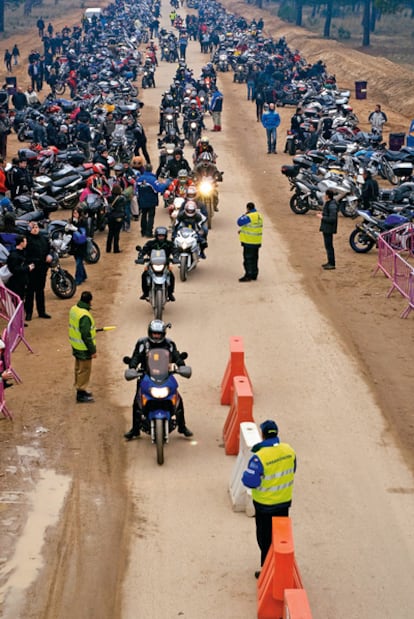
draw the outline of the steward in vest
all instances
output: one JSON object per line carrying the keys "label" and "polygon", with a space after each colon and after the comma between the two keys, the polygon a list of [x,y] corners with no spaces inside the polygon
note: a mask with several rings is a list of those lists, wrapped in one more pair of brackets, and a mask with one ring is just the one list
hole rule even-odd
{"label": "steward in vest", "polygon": [[258,263],[259,251],[262,242],[263,226],[263,217],[256,209],[254,203],[250,202],[246,206],[246,213],[237,219],[237,224],[240,228],[239,232],[239,236],[243,249],[243,263],[245,274],[238,280],[241,282],[255,281],[258,276]]}
{"label": "steward in vest", "polygon": [[[255,509],[256,529],[257,540],[261,551],[261,565],[263,565],[272,540],[272,517],[288,516],[292,500],[293,485],[296,468],[296,456],[294,450],[286,443],[280,443],[277,424],[271,420],[267,420],[260,425],[263,441],[253,446],[252,450],[253,454],[242,477],[242,483],[252,490],[252,496]],[[260,575],[260,571],[255,572],[256,579]]]}
{"label": "steward in vest", "polygon": [[84,291],[78,303],[71,307],[69,314],[69,340],[72,347],[72,353],[75,358],[75,385],[77,392],[76,401],[83,403],[94,401],[92,393],[86,390],[88,386],[90,378],[92,365],[92,358],[96,358],[96,331],[95,322],[90,310],[91,309],[92,295],[89,291]]}

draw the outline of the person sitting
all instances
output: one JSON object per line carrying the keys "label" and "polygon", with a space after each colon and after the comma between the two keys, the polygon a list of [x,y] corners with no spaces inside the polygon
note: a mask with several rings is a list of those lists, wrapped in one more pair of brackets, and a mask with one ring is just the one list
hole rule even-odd
{"label": "person sitting", "polygon": [[200,246],[200,258],[206,259],[205,250],[208,246],[207,239],[207,233],[208,231],[205,226],[206,218],[197,208],[197,203],[193,200],[187,200],[185,204],[182,212],[177,215],[175,226],[173,232],[174,237],[179,229],[182,227],[189,227],[197,232],[198,239]]}
{"label": "person sitting", "polygon": [[181,148],[176,148],[174,151],[174,157],[170,160],[166,166],[165,173],[171,178],[176,179],[180,170],[186,170],[188,175],[192,172],[189,164],[187,160],[183,156],[183,152]]}
{"label": "person sitting", "polygon": [[209,139],[206,137],[202,137],[197,143],[194,153],[193,158],[193,162],[196,164],[198,161],[200,156],[204,153],[210,153],[213,163],[215,163],[217,158],[213,148],[209,142]]}
{"label": "person sitting", "polygon": [[[155,230],[154,239],[149,240],[139,252],[138,256],[137,263],[141,262],[145,256],[150,256],[153,250],[165,250],[167,261],[176,256],[176,249],[173,242],[168,239],[168,231],[166,227],[158,226]],[[142,294],[140,298],[142,300],[148,300],[149,294],[149,285],[147,271],[147,267],[142,273],[141,280]],[[175,277],[173,272],[170,268],[169,276],[168,295],[169,301],[174,302],[175,300],[174,292],[175,286]]]}

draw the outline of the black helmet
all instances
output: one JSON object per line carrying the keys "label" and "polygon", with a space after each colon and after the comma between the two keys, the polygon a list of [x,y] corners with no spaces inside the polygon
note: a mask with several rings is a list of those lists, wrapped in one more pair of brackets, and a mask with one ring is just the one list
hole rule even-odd
{"label": "black helmet", "polygon": [[167,239],[168,231],[166,227],[162,226],[158,226],[155,230],[155,231],[154,235],[157,240],[160,236],[164,236],[166,240]]}
{"label": "black helmet", "polygon": [[152,343],[158,344],[163,342],[165,338],[166,334],[166,328],[165,323],[161,320],[156,319],[151,321],[148,327],[148,337]]}

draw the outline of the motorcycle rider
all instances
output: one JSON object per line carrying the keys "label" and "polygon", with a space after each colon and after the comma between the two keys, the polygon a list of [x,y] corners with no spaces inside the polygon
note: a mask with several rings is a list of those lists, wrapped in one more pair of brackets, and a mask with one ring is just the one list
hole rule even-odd
{"label": "motorcycle rider", "polygon": [[[135,346],[133,354],[129,362],[129,368],[134,369],[141,368],[144,372],[148,372],[147,363],[147,359],[149,351],[154,348],[161,348],[169,350],[170,354],[170,362],[180,366],[186,365],[174,341],[166,338],[166,324],[161,320],[152,320],[148,327],[148,337],[139,338]],[[137,389],[132,410],[132,428],[123,436],[129,441],[140,435],[140,426],[139,411],[136,402],[138,397],[141,380],[137,379]],[[193,432],[186,426],[184,412],[184,405],[181,397],[176,413],[177,418],[178,432],[186,437],[193,437]]]}
{"label": "motorcycle rider", "polygon": [[193,172],[193,180],[195,184],[201,183],[203,179],[209,178],[213,179],[214,184],[213,195],[213,203],[214,211],[218,212],[218,201],[219,201],[216,183],[223,181],[222,173],[218,171],[216,165],[212,162],[210,153],[205,152],[201,154],[196,165],[195,166]]}
{"label": "motorcycle rider", "polygon": [[[168,231],[166,227],[162,226],[158,226],[155,230],[154,239],[149,240],[139,252],[136,263],[139,263],[146,256],[150,256],[152,250],[165,250],[167,261],[176,256],[177,252],[173,242],[168,239]],[[147,278],[147,272],[148,268],[145,268],[141,277],[142,294],[140,298],[142,300],[148,300],[149,292],[149,286]],[[174,290],[175,288],[175,277],[173,271],[170,269],[169,277],[168,296],[170,302],[175,302]]]}
{"label": "motorcycle rider", "polygon": [[193,122],[197,123],[197,133],[199,134],[201,130],[202,118],[199,108],[195,99],[190,99],[190,106],[186,113],[184,117],[183,124],[183,131],[184,135],[188,140],[190,123]]}
{"label": "motorcycle rider", "polygon": [[217,158],[213,148],[209,142],[209,139],[203,135],[197,143],[195,149],[193,157],[193,162],[196,164],[198,161],[201,154],[206,153],[210,153],[212,162],[215,163]]}
{"label": "motorcycle rider", "polygon": [[208,246],[207,239],[208,229],[205,224],[206,220],[206,216],[201,213],[197,208],[197,203],[193,200],[186,200],[183,211],[178,213],[173,231],[173,238],[175,238],[178,230],[182,227],[187,227],[197,231],[198,239],[200,246],[200,258],[206,259],[205,250]]}
{"label": "motorcycle rider", "polygon": [[188,176],[191,172],[191,168],[187,160],[183,156],[183,150],[180,148],[176,148],[174,151],[174,157],[169,162],[166,167],[165,173],[171,178],[176,179],[180,170],[186,170]]}
{"label": "motorcycle rider", "polygon": [[177,197],[185,197],[188,187],[194,184],[190,178],[186,169],[180,169],[176,179],[172,181],[163,195],[164,199],[169,201],[173,201]]}

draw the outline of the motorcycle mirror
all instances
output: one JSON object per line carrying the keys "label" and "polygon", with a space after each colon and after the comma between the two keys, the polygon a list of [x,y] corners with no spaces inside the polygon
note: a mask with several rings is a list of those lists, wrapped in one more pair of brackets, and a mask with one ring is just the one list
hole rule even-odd
{"label": "motorcycle mirror", "polygon": [[170,323],[166,323],[165,326],[167,328],[171,328],[172,326],[172,324]]}
{"label": "motorcycle mirror", "polygon": [[135,249],[137,250],[135,251],[139,251],[137,252],[141,251],[142,247],[139,245],[137,245]]}
{"label": "motorcycle mirror", "polygon": [[131,359],[129,356],[124,356],[123,359],[123,363],[128,364],[130,363]]}
{"label": "motorcycle mirror", "polygon": [[181,366],[177,368],[177,373],[182,377],[186,378],[190,378],[192,374],[192,368],[189,366]]}
{"label": "motorcycle mirror", "polygon": [[188,353],[186,352],[182,352],[180,355],[182,360],[184,360],[188,358]]}

